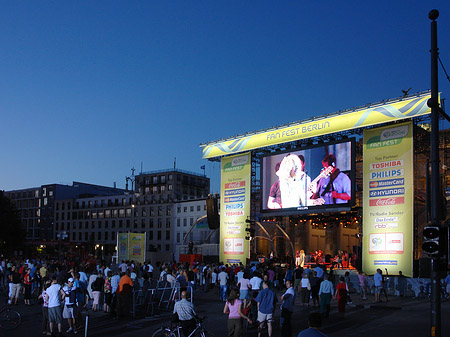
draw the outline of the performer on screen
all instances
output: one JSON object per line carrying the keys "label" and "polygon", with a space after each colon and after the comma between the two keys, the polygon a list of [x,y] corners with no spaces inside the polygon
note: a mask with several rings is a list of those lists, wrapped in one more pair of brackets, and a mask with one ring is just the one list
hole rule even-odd
{"label": "performer on screen", "polygon": [[279,184],[281,195],[281,203],[283,208],[288,208],[302,206],[306,206],[308,198],[308,185],[310,184],[311,180],[304,170],[305,164],[305,159],[303,155],[288,154],[288,155],[284,157],[277,172],[279,179]]}
{"label": "performer on screen", "polygon": [[[278,209],[282,208],[281,199],[280,184],[280,180],[278,179],[271,187],[269,194],[267,205],[268,209]],[[276,174],[277,174],[280,168],[280,166],[281,162],[278,162],[275,166],[275,170]]]}
{"label": "performer on screen", "polygon": [[350,179],[346,174],[341,172],[336,166],[336,158],[333,154],[329,154],[323,159],[322,164],[325,170],[330,170],[330,175],[323,177],[318,181],[317,186],[314,190],[316,191],[311,198],[315,200],[314,204],[338,204],[347,203],[351,198],[351,183]]}

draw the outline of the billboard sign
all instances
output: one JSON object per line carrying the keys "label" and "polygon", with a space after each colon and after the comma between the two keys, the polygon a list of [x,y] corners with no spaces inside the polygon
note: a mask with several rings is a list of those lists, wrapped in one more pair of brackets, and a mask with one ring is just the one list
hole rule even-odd
{"label": "billboard sign", "polygon": [[411,97],[354,110],[335,114],[325,117],[313,118],[303,122],[298,122],[276,128],[244,135],[222,141],[213,142],[202,145],[204,159],[234,154],[255,149],[294,141],[328,134],[385,123],[427,114],[432,110],[426,105],[431,94],[427,93]]}
{"label": "billboard sign", "polygon": [[241,263],[246,264],[246,260],[249,256],[249,241],[245,240],[247,223],[246,222],[250,215],[251,181],[251,153],[245,153],[239,155],[222,158],[221,175],[221,188],[222,194],[220,200],[220,261],[227,263]]}
{"label": "billboard sign", "polygon": [[414,191],[413,182],[414,178],[413,165],[413,131],[412,122],[404,123],[364,131],[363,168],[363,271],[369,274],[374,274],[378,268],[388,270],[389,274],[397,274],[401,270],[405,276],[412,277],[413,251],[413,201]]}

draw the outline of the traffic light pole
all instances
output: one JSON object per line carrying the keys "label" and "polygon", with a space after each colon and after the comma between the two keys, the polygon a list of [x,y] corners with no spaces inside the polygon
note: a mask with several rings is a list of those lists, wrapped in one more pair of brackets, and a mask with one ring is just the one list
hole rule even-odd
{"label": "traffic light pole", "polygon": [[[431,97],[427,104],[431,109],[431,140],[430,138],[431,151],[430,155],[431,159],[431,222],[433,226],[441,227],[441,222],[442,218],[441,213],[440,191],[439,144],[439,113],[438,90],[438,58],[437,35],[437,22],[435,21],[440,14],[436,9],[429,12],[429,19],[432,20],[431,25]],[[441,337],[441,314],[440,291],[440,279],[438,273],[438,256],[434,255],[431,260],[432,265],[431,278],[431,323],[430,336]]]}

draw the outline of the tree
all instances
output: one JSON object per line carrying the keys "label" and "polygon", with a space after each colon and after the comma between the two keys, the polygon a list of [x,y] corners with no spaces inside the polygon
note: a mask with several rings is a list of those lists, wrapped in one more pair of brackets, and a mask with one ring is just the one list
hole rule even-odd
{"label": "tree", "polygon": [[4,195],[4,191],[0,191],[0,251],[4,253],[9,254],[18,249],[23,247],[25,239],[26,233],[22,226],[20,217],[18,212],[15,208],[10,199]]}

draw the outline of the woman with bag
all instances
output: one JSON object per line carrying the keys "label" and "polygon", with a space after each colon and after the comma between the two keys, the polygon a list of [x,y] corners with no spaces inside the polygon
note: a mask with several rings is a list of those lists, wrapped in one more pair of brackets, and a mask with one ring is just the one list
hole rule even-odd
{"label": "woman with bag", "polygon": [[224,314],[228,314],[227,329],[228,327],[228,337],[238,337],[242,336],[242,318],[246,319],[250,325],[252,322],[242,311],[242,301],[238,299],[239,297],[239,292],[235,289],[231,290],[228,298],[226,302],[223,310]]}

